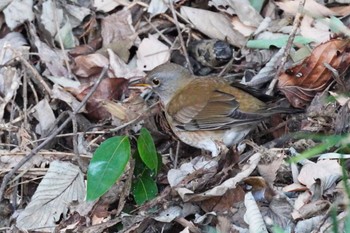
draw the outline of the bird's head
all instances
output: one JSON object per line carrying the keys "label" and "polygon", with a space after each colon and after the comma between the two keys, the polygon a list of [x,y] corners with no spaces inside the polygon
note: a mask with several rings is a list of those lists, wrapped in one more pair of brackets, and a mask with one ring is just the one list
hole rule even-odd
{"label": "bird's head", "polygon": [[160,98],[163,104],[167,105],[174,95],[191,81],[193,77],[189,71],[183,67],[179,65],[172,63],[166,63],[155,68],[147,74],[145,81]]}

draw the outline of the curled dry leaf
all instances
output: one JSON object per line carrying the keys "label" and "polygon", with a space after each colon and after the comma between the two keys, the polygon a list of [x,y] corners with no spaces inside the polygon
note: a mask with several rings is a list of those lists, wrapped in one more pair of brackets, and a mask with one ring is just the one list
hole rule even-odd
{"label": "curled dry leaf", "polygon": [[252,232],[258,232],[263,233],[268,232],[262,216],[257,204],[251,192],[248,192],[245,197],[244,203],[246,207],[247,210],[244,216],[245,223],[246,222],[249,226],[249,231]]}
{"label": "curled dry leaf", "polygon": [[322,160],[315,163],[311,163],[305,164],[301,170],[299,175],[298,178],[299,182],[305,185],[310,189],[312,185],[316,182],[316,179],[320,179],[322,186],[323,190],[321,191],[324,191],[328,189],[333,186],[336,181],[341,177],[341,167],[337,161],[333,160]]}
{"label": "curled dry leaf", "polygon": [[316,47],[310,56],[301,63],[285,71],[279,78],[278,88],[285,94],[289,101],[294,107],[301,108],[311,101],[317,92],[323,91],[332,80],[333,73],[324,65],[326,64],[330,66],[340,74],[346,71],[350,63],[349,40],[333,39]]}
{"label": "curled dry leaf", "polygon": [[[110,117],[110,113],[101,105],[104,100],[118,100],[126,90],[128,82],[125,78],[108,78],[103,80],[102,80],[100,84],[97,89],[87,102],[86,107],[87,112],[89,117],[93,119],[98,120],[106,119]],[[83,86],[77,89],[73,88],[65,88],[74,95],[81,101],[89,92],[93,85],[88,86]]]}
{"label": "curled dry leaf", "polygon": [[251,176],[243,179],[244,187],[247,191],[250,190],[253,195],[255,200],[257,201],[261,201],[270,202],[275,194],[274,191],[263,178],[264,177],[253,176]]}
{"label": "curled dry leaf", "polygon": [[301,208],[298,210],[299,216],[296,218],[296,215],[293,215],[294,218],[297,219],[306,219],[320,215],[326,213],[329,209],[331,205],[329,201],[327,200],[320,200],[306,204]]}

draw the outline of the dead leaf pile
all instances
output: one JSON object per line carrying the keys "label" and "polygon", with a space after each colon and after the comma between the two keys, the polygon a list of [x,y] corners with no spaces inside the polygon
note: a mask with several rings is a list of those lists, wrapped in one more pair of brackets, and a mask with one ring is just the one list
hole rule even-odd
{"label": "dead leaf pile", "polygon": [[[261,1],[248,0],[168,1],[157,0],[139,1],[110,0],[76,1],[60,1],[7,0],[0,3],[0,232],[7,232],[257,232],[272,232],[277,225],[287,232],[332,232],[332,219],[338,219],[339,232],[345,229],[349,210],[349,195],[339,160],[349,158],[347,147],[339,149],[339,145],[327,147],[324,154],[318,153],[318,159],[305,159],[296,164],[290,164],[285,160],[317,145],[318,141],[305,138],[298,140],[290,136],[290,132],[322,133],[326,135],[344,134],[343,144],[347,145],[350,129],[349,71],[350,61],[350,2],[305,0]],[[145,77],[148,71],[166,62],[174,62],[189,68],[197,75],[221,75],[230,82],[240,82],[250,87],[248,91],[284,107],[291,106],[305,110],[305,114],[293,114],[277,117],[260,125],[246,140],[230,150],[228,154],[213,158],[206,153],[177,142],[166,123],[157,100],[147,89],[132,85]],[[87,167],[96,148],[108,138],[117,135],[129,135],[132,142],[132,158],[135,148],[134,141],[142,126],[150,129],[162,162],[156,181],[159,192],[157,197],[138,207],[132,197],[133,159],[128,162],[125,172],[112,188],[98,200],[91,202],[85,200]]]}

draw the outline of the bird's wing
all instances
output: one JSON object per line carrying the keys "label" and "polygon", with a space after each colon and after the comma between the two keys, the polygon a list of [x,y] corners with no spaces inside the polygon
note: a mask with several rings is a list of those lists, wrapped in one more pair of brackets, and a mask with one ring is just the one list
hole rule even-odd
{"label": "bird's wing", "polygon": [[[259,121],[264,117],[260,114],[254,113],[254,109],[242,109],[239,104],[242,92],[246,101],[255,100],[255,98],[249,95],[244,94],[241,90],[233,89],[219,81],[215,82],[209,82],[209,84],[200,79],[196,79],[196,80],[176,94],[167,107],[167,111],[177,128],[191,131],[192,130],[207,130],[226,129],[231,127],[234,125],[240,125],[247,124]],[[187,94],[189,93],[194,93],[191,95]],[[255,107],[260,109],[260,106]]]}

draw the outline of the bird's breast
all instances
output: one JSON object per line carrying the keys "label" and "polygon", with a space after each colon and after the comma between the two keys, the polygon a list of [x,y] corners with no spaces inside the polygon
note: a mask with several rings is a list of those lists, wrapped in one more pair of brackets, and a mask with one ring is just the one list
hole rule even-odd
{"label": "bird's breast", "polygon": [[206,150],[211,151],[214,156],[218,154],[220,150],[219,146],[223,144],[229,147],[238,143],[249,133],[252,128],[249,124],[247,127],[242,127],[235,129],[234,128],[227,130],[220,130],[204,131],[206,130],[190,131],[180,130],[175,127],[172,127],[174,134],[183,142],[189,145],[197,148]]}

